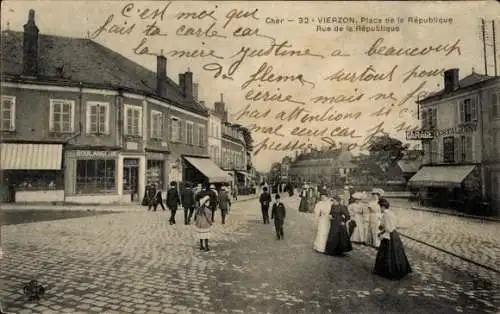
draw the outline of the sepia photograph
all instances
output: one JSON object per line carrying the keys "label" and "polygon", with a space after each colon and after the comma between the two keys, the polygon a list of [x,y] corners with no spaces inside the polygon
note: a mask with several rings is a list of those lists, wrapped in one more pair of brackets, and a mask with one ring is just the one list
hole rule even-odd
{"label": "sepia photograph", "polygon": [[500,4],[496,1],[180,1],[5,0],[1,2],[0,71],[0,314],[59,313],[119,314],[174,313],[305,313],[416,313],[500,313]]}

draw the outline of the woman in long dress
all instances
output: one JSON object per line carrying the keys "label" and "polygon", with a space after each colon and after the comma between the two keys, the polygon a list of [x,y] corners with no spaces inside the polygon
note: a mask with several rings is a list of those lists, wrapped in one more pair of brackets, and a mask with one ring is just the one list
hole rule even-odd
{"label": "woman in long dress", "polygon": [[380,223],[381,223],[381,217],[382,215],[379,203],[380,198],[385,192],[381,189],[376,188],[371,191],[372,196],[372,200],[368,204],[367,209],[368,207],[367,221],[365,226],[366,230],[365,237],[365,241],[366,245],[378,248],[380,243],[380,240],[378,236]]}
{"label": "woman in long dress", "polygon": [[324,253],[327,241],[330,228],[330,213],[332,204],[328,198],[325,191],[321,191],[321,199],[315,208],[315,213],[318,223],[316,238],[313,247],[314,250],[321,253]]}
{"label": "woman in long dress", "polygon": [[364,243],[365,239],[364,216],[366,210],[364,205],[361,201],[363,196],[360,192],[356,192],[351,195],[352,203],[348,207],[351,219],[349,223],[353,230],[350,238],[351,242],[355,243],[360,244]]}
{"label": "woman in long dress", "polygon": [[308,185],[304,185],[300,194],[301,202],[300,200],[299,211],[302,212],[308,212],[309,210],[309,205],[308,198],[307,198],[309,186]]}
{"label": "woman in long dress", "polygon": [[405,253],[403,245],[398,232],[397,232],[395,224],[396,219],[394,213],[389,208],[389,202],[385,199],[381,199],[380,204],[382,211],[382,217],[379,236],[381,237],[381,243],[376,257],[374,269],[374,274],[393,280],[397,280],[402,278],[412,272],[412,270],[407,257]]}
{"label": "woman in long dress", "polygon": [[345,206],[340,204],[341,200],[339,196],[335,196],[332,201],[333,203],[331,207],[330,216],[331,221],[330,228],[328,235],[328,239],[326,244],[325,253],[329,255],[340,256],[344,256],[346,252],[352,251],[352,246],[347,229],[346,223],[350,218],[349,212]]}

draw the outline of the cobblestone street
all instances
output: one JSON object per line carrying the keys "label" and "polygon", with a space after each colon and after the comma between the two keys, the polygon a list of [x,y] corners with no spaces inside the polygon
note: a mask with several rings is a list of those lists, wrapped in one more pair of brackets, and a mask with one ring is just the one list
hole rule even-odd
{"label": "cobblestone street", "polygon": [[[298,198],[285,198],[284,202],[288,207],[284,241],[275,240],[273,225],[262,225],[258,200],[250,200],[236,203],[231,211],[226,225],[220,225],[220,215],[216,219],[210,252],[199,252],[192,227],[184,225],[182,211],[177,213],[177,226],[168,225],[169,213],[161,212],[132,211],[87,217],[4,226],[2,232],[4,251],[0,276],[2,297],[9,312],[20,313],[320,313],[497,313],[499,309],[498,274],[462,264],[458,267],[469,267],[470,273],[455,270],[453,262],[446,262],[450,256],[403,238],[414,273],[401,281],[393,282],[371,275],[376,250],[359,246],[345,258],[336,258],[314,253],[312,246],[315,234],[314,216],[297,212]],[[458,222],[455,217],[423,217],[419,220],[403,209],[396,209],[402,232],[453,247],[453,243],[462,243],[461,250],[481,260],[490,260],[493,265],[498,265],[493,227],[475,226],[481,222]],[[36,277],[48,290],[39,303],[27,302],[22,294],[23,285]],[[443,238],[436,230],[443,220],[447,222],[446,229],[441,228],[443,234],[456,233]],[[485,245],[485,257],[481,256],[481,245]]]}

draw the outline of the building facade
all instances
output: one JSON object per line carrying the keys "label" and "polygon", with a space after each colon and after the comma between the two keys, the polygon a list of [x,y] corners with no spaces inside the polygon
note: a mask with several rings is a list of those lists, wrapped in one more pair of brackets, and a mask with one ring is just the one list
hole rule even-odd
{"label": "building facade", "polygon": [[214,111],[211,109],[208,124],[208,132],[209,154],[212,159],[217,165],[222,166],[222,121],[220,117],[216,115]]}
{"label": "building facade", "polygon": [[422,130],[419,134],[424,150],[423,167],[410,180],[410,185],[420,189],[423,198],[437,203],[470,211],[493,210],[498,214],[500,206],[500,112],[499,108],[500,100],[500,77],[493,77],[472,73],[459,81],[459,69],[452,69],[445,72],[444,89],[429,96],[419,101]]}
{"label": "building facade", "polygon": [[147,183],[156,183],[165,190],[169,181],[199,180],[200,173],[210,180],[223,172],[203,173],[203,165],[209,164],[207,129],[209,116],[207,109],[196,101],[193,94],[193,73],[188,71],[179,75],[179,85],[167,77],[167,59],[158,55],[156,73],[88,39],[41,35],[35,23],[35,12],[31,10],[23,32],[2,31],[2,130],[1,165],[3,181],[15,192],[15,200],[19,202],[42,201],[62,201],[80,203],[100,203],[137,202],[142,199]]}
{"label": "building facade", "polygon": [[356,166],[352,161],[353,155],[349,152],[341,149],[333,151],[318,151],[299,154],[289,166],[288,175],[291,182],[300,183],[305,181],[333,185],[338,185],[346,183],[349,179],[349,175]]}

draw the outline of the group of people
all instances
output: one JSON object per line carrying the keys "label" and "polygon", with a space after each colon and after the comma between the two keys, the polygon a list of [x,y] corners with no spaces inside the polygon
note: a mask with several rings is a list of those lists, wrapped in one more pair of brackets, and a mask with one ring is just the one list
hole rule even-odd
{"label": "group of people", "polygon": [[[299,209],[300,212],[314,212],[314,208],[321,198],[318,186],[312,183],[306,183],[302,187],[299,195],[301,200],[300,202]],[[326,190],[323,187],[322,190]]]}
{"label": "group of people", "polygon": [[[184,210],[184,221],[185,225],[190,225],[194,214],[194,221],[197,237],[200,242],[200,250],[209,251],[208,240],[211,234],[211,228],[215,220],[215,214],[218,208],[221,213],[221,223],[225,224],[227,215],[231,207],[231,196],[228,187],[222,186],[219,192],[216,188],[215,185],[211,184],[204,187],[200,184],[196,186],[188,184],[182,187],[180,193],[176,182],[171,182],[168,191],[167,190],[165,203],[171,214],[169,221],[170,225],[176,225],[176,212],[181,206]],[[148,211],[156,211],[159,204],[163,210],[166,211],[165,207],[163,203],[162,193],[157,184],[150,184],[147,188],[142,204],[148,207]]]}
{"label": "group of people", "polygon": [[354,192],[351,188],[346,188],[343,195],[330,195],[326,189],[319,189],[320,200],[315,207],[315,213],[318,220],[318,226],[316,238],[313,247],[317,252],[337,256],[345,256],[345,253],[352,251],[353,247],[352,243],[371,246],[378,249],[373,273],[389,279],[400,279],[412,272],[412,270],[404,250],[402,242],[396,229],[395,216],[391,210],[389,202],[383,196],[385,191],[376,188],[371,191],[371,200],[366,192]]}

